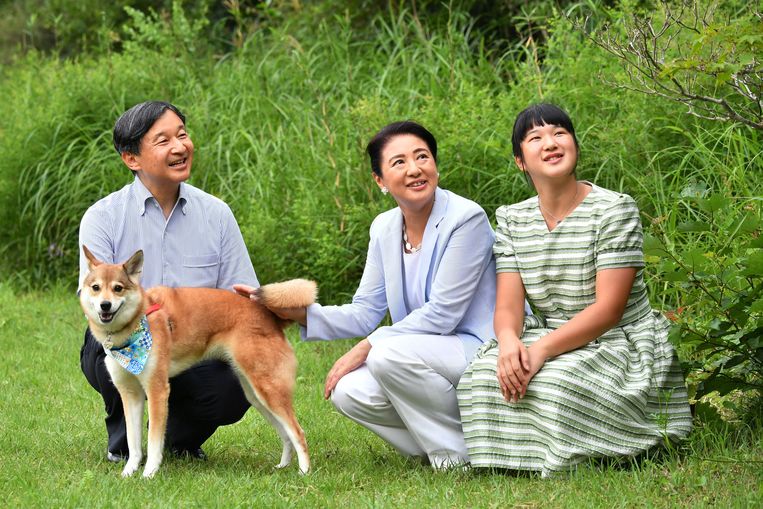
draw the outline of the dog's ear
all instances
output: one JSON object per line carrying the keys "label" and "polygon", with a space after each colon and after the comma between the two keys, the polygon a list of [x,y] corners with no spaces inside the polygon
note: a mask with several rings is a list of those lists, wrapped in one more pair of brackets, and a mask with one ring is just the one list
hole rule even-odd
{"label": "dog's ear", "polygon": [[137,283],[139,283],[142,272],[144,258],[143,257],[143,250],[139,250],[129,258],[123,265],[123,267],[128,277]]}
{"label": "dog's ear", "polygon": [[82,249],[85,256],[88,261],[88,269],[91,271],[97,266],[103,263],[103,262],[95,258],[95,257],[83,243]]}

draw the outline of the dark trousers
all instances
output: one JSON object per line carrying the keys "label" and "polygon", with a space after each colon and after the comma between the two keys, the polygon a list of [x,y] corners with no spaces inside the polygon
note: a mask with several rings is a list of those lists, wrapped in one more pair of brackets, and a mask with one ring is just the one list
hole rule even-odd
{"label": "dark trousers", "polygon": [[[167,447],[181,451],[195,451],[212,435],[219,426],[235,423],[242,418],[250,406],[235,374],[227,363],[215,360],[203,362],[170,379],[169,411],[166,436]],[[81,368],[90,385],[101,394],[105,405],[106,416],[105,421],[108,437],[108,451],[126,456],[128,452],[124,411],[120,396],[112,381],[104,363],[105,355],[102,345],[95,340],[87,328],[80,354]]]}

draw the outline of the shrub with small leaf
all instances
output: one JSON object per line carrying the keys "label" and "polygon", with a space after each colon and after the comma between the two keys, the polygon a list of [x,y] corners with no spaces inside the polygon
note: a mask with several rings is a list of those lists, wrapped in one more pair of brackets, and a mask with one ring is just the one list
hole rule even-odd
{"label": "shrub with small leaf", "polygon": [[700,185],[689,185],[683,190],[674,210],[679,219],[676,230],[669,236],[664,225],[677,218],[667,217],[653,218],[651,235],[645,240],[645,254],[657,273],[657,277],[679,287],[677,307],[667,313],[675,325],[671,333],[672,340],[683,351],[685,368],[691,373],[690,381],[697,399],[716,391],[722,396],[733,390],[746,391],[763,389],[763,249],[761,200],[757,198],[741,198],[721,193],[710,193]]}

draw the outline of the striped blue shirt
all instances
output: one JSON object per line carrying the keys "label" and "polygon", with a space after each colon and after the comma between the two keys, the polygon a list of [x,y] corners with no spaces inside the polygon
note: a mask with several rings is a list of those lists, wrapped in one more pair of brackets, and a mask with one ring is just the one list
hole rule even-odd
{"label": "striped blue shirt", "polygon": [[79,234],[80,254],[80,288],[88,271],[87,261],[82,253],[83,243],[100,260],[110,263],[123,263],[139,249],[144,251],[144,264],[141,284],[147,288],[152,286],[230,288],[235,282],[259,287],[258,281],[237,223],[229,207],[225,202],[186,183],[180,183],[179,200],[166,220],[158,202],[137,176],[134,182],[98,201],[87,210],[81,221]]}

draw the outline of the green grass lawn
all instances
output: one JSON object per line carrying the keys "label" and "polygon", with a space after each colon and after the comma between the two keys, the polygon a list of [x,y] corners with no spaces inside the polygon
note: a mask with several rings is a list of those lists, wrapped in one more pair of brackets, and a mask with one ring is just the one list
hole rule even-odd
{"label": "green grass lawn", "polygon": [[284,470],[273,470],[280,457],[280,443],[275,432],[254,409],[241,422],[221,429],[204,445],[210,459],[204,462],[167,458],[156,478],[147,481],[138,476],[123,481],[119,475],[122,467],[106,462],[102,402],[79,371],[78,355],[85,323],[74,294],[62,289],[44,293],[16,294],[0,283],[0,343],[2,347],[0,415],[0,506],[14,507],[418,507],[761,507],[763,498],[763,430],[697,426],[687,444],[656,459],[645,459],[618,466],[593,464],[553,479],[498,473],[456,472],[436,473],[426,466],[404,459],[374,435],[337,414],[321,397],[323,377],[333,362],[351,343],[294,343],[300,363],[295,406],[311,451],[312,472],[302,477],[295,464]]}

